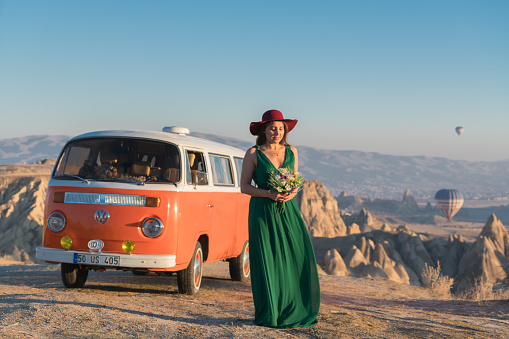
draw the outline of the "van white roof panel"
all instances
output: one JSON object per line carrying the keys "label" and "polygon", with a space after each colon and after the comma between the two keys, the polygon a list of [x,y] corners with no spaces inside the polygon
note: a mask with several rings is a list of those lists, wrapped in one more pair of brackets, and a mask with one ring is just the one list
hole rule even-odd
{"label": "van white roof panel", "polygon": [[243,157],[246,152],[242,149],[205,139],[190,136],[164,132],[137,130],[107,130],[105,131],[96,131],[83,134],[73,137],[70,141],[87,138],[114,137],[122,137],[147,139],[172,143],[180,146],[197,148],[209,151],[232,154]]}

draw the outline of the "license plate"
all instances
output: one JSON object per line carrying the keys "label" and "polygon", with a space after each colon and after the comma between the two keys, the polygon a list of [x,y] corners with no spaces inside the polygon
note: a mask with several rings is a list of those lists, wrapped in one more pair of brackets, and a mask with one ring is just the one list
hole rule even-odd
{"label": "license plate", "polygon": [[74,253],[74,258],[73,262],[77,264],[101,265],[106,266],[119,266],[120,262],[120,257],[118,256],[89,253],[85,254],[78,253]]}

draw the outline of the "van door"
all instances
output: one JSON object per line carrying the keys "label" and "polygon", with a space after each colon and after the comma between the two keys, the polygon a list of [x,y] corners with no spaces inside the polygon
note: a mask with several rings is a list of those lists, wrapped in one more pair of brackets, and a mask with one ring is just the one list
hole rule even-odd
{"label": "van door", "polygon": [[235,255],[235,245],[237,241],[237,201],[240,194],[240,188],[235,185],[232,160],[229,156],[220,154],[209,154],[209,159],[211,170],[212,183],[214,187],[213,229],[210,238],[211,245],[210,248],[210,256],[219,259],[227,258]]}
{"label": "van door", "polygon": [[210,233],[212,228],[214,203],[213,198],[213,189],[209,182],[209,172],[206,166],[204,152],[189,149],[184,151],[185,171],[185,183],[182,193],[180,212],[180,217],[178,239],[178,245],[177,263],[181,264],[185,262],[189,262],[195,248],[197,240],[201,234]]}

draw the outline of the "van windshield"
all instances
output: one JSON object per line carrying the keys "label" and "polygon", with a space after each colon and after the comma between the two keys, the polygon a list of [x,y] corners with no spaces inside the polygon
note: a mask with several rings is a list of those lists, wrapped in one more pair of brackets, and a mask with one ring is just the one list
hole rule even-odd
{"label": "van windshield", "polygon": [[53,177],[58,179],[75,180],[117,181],[139,183],[154,183],[167,182],[175,183],[180,181],[180,157],[178,148],[174,145],[157,141],[129,138],[91,138],[73,141],[66,146],[59,160]]}

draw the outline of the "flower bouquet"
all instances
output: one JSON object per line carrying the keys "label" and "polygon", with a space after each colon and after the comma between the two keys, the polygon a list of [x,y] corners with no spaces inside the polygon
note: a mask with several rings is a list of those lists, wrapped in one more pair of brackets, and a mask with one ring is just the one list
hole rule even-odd
{"label": "flower bouquet", "polygon": [[[270,189],[271,192],[286,193],[295,193],[299,192],[302,188],[303,182],[303,177],[301,173],[297,171],[294,171],[287,167],[288,168],[279,168],[277,171],[273,170],[269,176],[268,183],[271,188]],[[285,202],[278,202],[278,211],[284,212],[285,206]]]}

